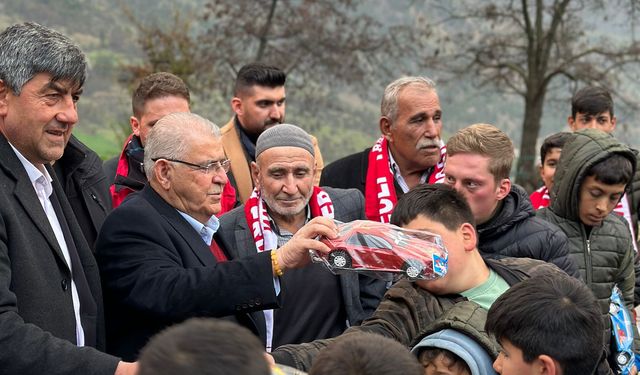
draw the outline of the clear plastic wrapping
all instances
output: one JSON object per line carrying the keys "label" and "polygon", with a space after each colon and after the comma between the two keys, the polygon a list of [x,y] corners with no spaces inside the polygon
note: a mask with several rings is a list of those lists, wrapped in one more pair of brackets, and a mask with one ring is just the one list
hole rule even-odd
{"label": "clear plastic wrapping", "polygon": [[338,223],[339,236],[333,240],[322,236],[320,240],[332,250],[327,254],[320,254],[311,250],[313,262],[323,262],[332,273],[348,272],[362,272],[378,278],[389,280],[394,275],[404,275],[413,280],[430,280],[442,277],[447,273],[448,254],[440,236],[429,232],[405,229],[389,224],[366,220],[358,220],[347,223]]}

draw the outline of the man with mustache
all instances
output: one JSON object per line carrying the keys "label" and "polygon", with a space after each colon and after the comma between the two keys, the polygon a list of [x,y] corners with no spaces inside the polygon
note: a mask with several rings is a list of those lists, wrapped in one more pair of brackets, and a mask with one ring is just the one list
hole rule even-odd
{"label": "man with mustache", "polygon": [[82,93],[87,71],[87,60],[79,47],[64,35],[34,23],[12,25],[0,33],[0,334],[0,373],[10,375],[36,374],[105,375],[134,374],[138,365],[121,362],[119,358],[104,353],[105,336],[101,287],[96,262],[60,183],[50,164],[61,158],[78,118],[77,103]]}
{"label": "man with mustache", "polygon": [[[234,259],[254,256],[268,250],[287,246],[304,228],[305,224],[320,217],[331,218],[344,222],[364,218],[364,200],[362,194],[355,189],[318,188],[313,183],[316,171],[312,139],[304,130],[294,125],[282,124],[266,130],[259,137],[256,144],[256,161],[250,164],[256,187],[247,202],[221,217],[220,244]],[[350,325],[357,325],[374,311],[386,289],[384,281],[353,273],[334,275],[327,270],[323,264],[315,263],[304,268],[284,273],[280,278],[282,288],[280,309],[266,312],[262,324],[267,334],[264,341],[267,351],[284,344],[305,342],[338,335]]]}
{"label": "man with mustache", "polygon": [[430,183],[442,182],[446,148],[441,140],[442,122],[442,112],[434,81],[425,77],[403,77],[389,84],[385,89],[381,105],[380,129],[382,134],[373,147],[331,163],[323,171],[320,185],[342,188],[357,188],[365,195],[366,217],[371,220],[388,222],[398,198],[412,188],[422,183]]}
{"label": "man with mustache", "polygon": [[277,277],[291,268],[302,266],[309,262],[308,248],[328,253],[328,247],[313,238],[319,235],[336,236],[336,226],[330,219],[320,217],[310,221],[284,246],[240,259],[230,260],[229,254],[218,246],[217,233],[219,222],[215,216],[221,209],[222,192],[227,180],[229,161],[225,156],[217,126],[197,115],[189,113],[172,113],[160,119],[151,130],[146,140],[144,162],[148,184],[111,213],[103,225],[96,246],[105,292],[107,324],[109,328],[107,351],[133,360],[149,338],[166,327],[193,317],[225,317],[240,323],[262,337],[258,321],[265,319],[259,310],[276,308],[279,304],[280,282]]}
{"label": "man with mustache", "polygon": [[[254,186],[251,177],[250,164],[255,161],[255,150],[257,138],[267,129],[284,121],[286,104],[285,89],[286,74],[278,68],[258,63],[252,63],[244,66],[239,70],[234,87],[234,96],[231,100],[231,107],[236,115],[221,129],[224,149],[231,162],[229,177],[230,184],[235,188],[238,203],[245,203],[251,194]],[[323,160],[316,139],[312,137],[315,154],[316,168],[314,184],[318,184],[323,166]]]}

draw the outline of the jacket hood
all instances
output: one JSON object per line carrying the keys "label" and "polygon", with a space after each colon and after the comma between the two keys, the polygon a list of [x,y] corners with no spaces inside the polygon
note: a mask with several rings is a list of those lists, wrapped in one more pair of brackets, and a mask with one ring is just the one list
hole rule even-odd
{"label": "jacket hood", "polygon": [[[585,129],[575,133],[563,147],[559,163],[554,176],[554,185],[551,192],[551,202],[549,209],[557,215],[566,219],[579,222],[579,204],[580,188],[588,170],[594,165],[613,154],[621,154],[631,161],[635,172],[636,164],[636,155],[630,148],[618,141],[611,135],[596,129]],[[628,190],[631,183],[631,178],[626,188]]]}
{"label": "jacket hood", "polygon": [[458,331],[451,329],[444,329],[444,330],[431,334],[420,341],[411,351],[417,355],[419,355],[423,348],[437,348],[447,350],[455,354],[465,362],[471,371],[471,375],[495,375],[496,373],[492,367],[493,361],[487,352],[473,339]]}
{"label": "jacket hood", "polygon": [[[432,344],[438,340],[441,344],[446,341],[454,343],[453,345],[477,354],[476,349],[481,350],[479,353],[485,353],[490,363],[497,358],[500,348],[497,342],[486,333],[484,329],[484,325],[486,321],[487,311],[476,303],[471,301],[460,301],[444,312],[444,314],[426,328],[413,342],[413,352],[418,354],[418,348],[428,346],[436,346]],[[441,334],[445,331],[455,331],[462,334],[463,338],[456,334]],[[438,345],[437,347],[445,347]]]}
{"label": "jacket hood", "polygon": [[535,214],[528,195],[524,189],[516,184],[512,184],[511,189],[507,196],[503,199],[500,206],[498,206],[498,212],[487,222],[477,226],[478,234],[484,237],[499,237],[505,232],[510,230],[513,225],[527,218],[535,215]]}

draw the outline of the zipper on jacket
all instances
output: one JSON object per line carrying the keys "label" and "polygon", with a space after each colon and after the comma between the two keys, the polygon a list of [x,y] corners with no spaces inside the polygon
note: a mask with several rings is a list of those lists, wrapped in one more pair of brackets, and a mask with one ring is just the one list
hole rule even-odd
{"label": "zipper on jacket", "polygon": [[96,193],[91,192],[90,195],[91,198],[99,205],[102,210],[106,212],[107,211],[105,207],[99,199],[95,194]]}
{"label": "zipper on jacket", "polygon": [[590,238],[591,234],[590,232],[589,237],[586,241],[586,248],[587,250],[585,254],[585,259],[586,283],[591,289],[592,285],[592,260],[590,244]]}

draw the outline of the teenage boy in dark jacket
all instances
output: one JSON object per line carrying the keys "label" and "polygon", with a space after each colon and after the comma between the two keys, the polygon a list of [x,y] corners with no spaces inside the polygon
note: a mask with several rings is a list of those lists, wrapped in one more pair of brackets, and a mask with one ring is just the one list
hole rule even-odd
{"label": "teenage boy in dark jacket", "polygon": [[479,252],[486,258],[498,259],[502,257],[522,257],[542,260],[553,263],[572,276],[578,277],[577,265],[569,256],[566,236],[558,227],[536,217],[528,196],[522,187],[512,184],[509,175],[514,157],[514,147],[509,137],[499,129],[489,124],[474,124],[458,131],[447,141],[447,162],[444,169],[445,183],[452,186],[465,197],[472,211],[477,227]]}
{"label": "teenage boy in dark jacket", "polygon": [[[605,326],[605,345],[611,341],[611,326],[608,314],[612,289],[616,283],[622,292],[627,308],[632,309],[635,283],[634,266],[634,253],[631,234],[627,223],[624,218],[612,212],[629,187],[636,167],[636,157],[634,152],[607,133],[594,129],[585,129],[573,134],[565,145],[555,174],[550,206],[537,211],[539,216],[559,226],[566,234],[569,239],[569,250],[572,258],[578,265],[582,278],[595,294],[602,314]],[[636,334],[634,347],[638,347],[638,338]]]}
{"label": "teenage boy in dark jacket", "polygon": [[[549,263],[528,259],[506,258],[499,260],[484,260],[476,247],[477,238],[473,215],[464,198],[452,188],[441,184],[430,185],[420,185],[407,193],[399,200],[391,219],[392,223],[411,229],[427,230],[441,236],[448,251],[448,271],[444,277],[436,280],[411,282],[406,279],[400,280],[387,292],[377,310],[359,326],[350,328],[342,335],[348,335],[355,332],[371,332],[394,338],[407,347],[434,321],[460,301],[471,300],[486,309],[511,285],[537,274],[564,273]],[[277,362],[308,370],[319,350],[331,343],[333,338],[304,344],[282,346],[272,353]]]}

